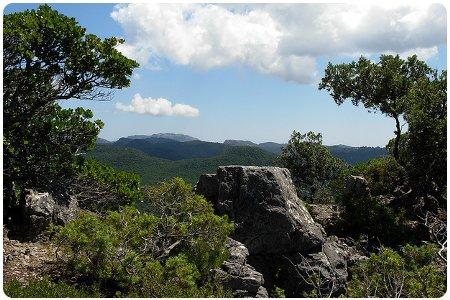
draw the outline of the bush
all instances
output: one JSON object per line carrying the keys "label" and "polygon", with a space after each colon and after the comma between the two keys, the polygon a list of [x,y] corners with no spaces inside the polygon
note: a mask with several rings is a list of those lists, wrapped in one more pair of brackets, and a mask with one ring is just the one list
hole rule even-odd
{"label": "bush", "polygon": [[403,169],[396,161],[393,157],[386,157],[382,158],[372,159],[366,162],[357,164],[349,168],[343,169],[339,175],[333,181],[331,185],[338,195],[339,194],[338,198],[342,200],[342,193],[344,186],[344,182],[345,178],[352,175],[355,176],[363,176],[368,182],[371,193],[374,196],[392,194],[396,187],[405,183],[405,173]]}
{"label": "bush", "polygon": [[7,296],[13,298],[92,298],[99,297],[98,291],[90,291],[84,288],[76,287],[63,282],[53,283],[47,279],[37,280],[31,280],[26,286],[22,286],[18,280],[14,279],[4,284],[4,291]]}
{"label": "bush", "polygon": [[282,149],[282,153],[278,159],[280,164],[291,172],[292,178],[300,198],[308,202],[314,203],[321,202],[333,202],[334,200],[328,185],[341,171],[345,165],[341,160],[333,157],[328,149],[322,145],[322,137],[320,133],[309,132],[304,134],[294,131],[287,145]]}
{"label": "bush", "polygon": [[94,159],[87,159],[79,163],[77,170],[78,174],[71,186],[72,191],[76,196],[80,206],[85,209],[103,213],[109,210],[116,210],[121,206],[131,204],[141,199],[142,195],[140,189],[140,178],[138,174],[129,172],[120,171],[99,162]]}
{"label": "bush", "polygon": [[98,285],[106,296],[129,295],[140,297],[203,297],[213,295],[219,297],[225,295],[225,291],[215,283],[206,281],[209,270],[218,266],[227,258],[227,252],[224,246],[226,238],[232,231],[232,227],[227,218],[214,215],[212,207],[203,197],[194,194],[191,187],[180,179],[175,179],[155,187],[145,189],[140,209],[130,206],[124,207],[117,211],[108,212],[104,218],[88,213],[82,213],[74,220],[65,225],[52,227],[53,239],[59,250],[58,256],[61,260],[66,275],[88,283]]}
{"label": "bush", "polygon": [[347,292],[349,297],[378,297],[382,298],[407,297],[412,297],[416,298],[425,297],[442,297],[446,290],[446,278],[445,273],[441,271],[432,263],[436,253],[436,248],[431,243],[420,247],[416,246],[406,245],[399,253],[389,248],[382,248],[380,253],[371,255],[369,259],[358,264],[351,271],[352,276],[348,284]]}

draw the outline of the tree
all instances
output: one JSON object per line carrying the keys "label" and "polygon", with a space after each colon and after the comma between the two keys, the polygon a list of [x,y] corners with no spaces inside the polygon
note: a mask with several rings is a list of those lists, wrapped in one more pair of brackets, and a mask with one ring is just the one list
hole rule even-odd
{"label": "tree", "polygon": [[313,202],[318,200],[322,201],[326,198],[330,197],[329,192],[326,187],[329,182],[338,175],[345,165],[342,161],[333,157],[328,149],[322,145],[322,137],[320,133],[309,132],[305,134],[294,131],[287,145],[282,149],[282,153],[278,159],[281,165],[290,171],[295,185],[297,189],[298,194],[305,200]]}
{"label": "tree", "polygon": [[110,89],[125,87],[129,85],[133,68],[139,66],[136,62],[125,57],[114,48],[123,41],[116,38],[108,38],[103,40],[92,34],[86,34],[86,30],[77,24],[74,18],[67,17],[52,9],[47,5],[41,5],[38,9],[9,14],[4,17],[3,32],[3,69],[4,87],[3,99],[4,135],[3,139],[4,151],[4,193],[7,208],[15,203],[16,191],[22,192],[27,187],[49,187],[70,175],[66,167],[74,163],[75,156],[93,146],[98,132],[103,124],[99,121],[91,122],[92,112],[79,108],[75,110],[65,110],[58,106],[57,101],[69,99],[85,99],[108,100],[111,94]]}
{"label": "tree", "polygon": [[398,55],[394,56],[390,55],[381,55],[379,62],[374,63],[366,58],[362,57],[356,62],[334,65],[329,63],[319,86],[319,90],[325,89],[329,91],[334,100],[338,105],[342,104],[345,100],[350,99],[355,106],[361,103],[370,111],[378,111],[390,117],[394,118],[396,124],[395,137],[393,148],[393,156],[397,161],[399,158],[399,146],[402,127],[400,123],[401,119],[405,112],[407,103],[406,98],[411,89],[418,80],[429,81],[436,80],[437,71],[432,69],[414,55],[405,60],[401,59]]}
{"label": "tree", "polygon": [[[408,123],[408,131],[402,135],[400,143],[399,155],[400,163],[404,166],[409,178],[409,181],[417,197],[424,197],[428,200],[437,201],[442,206],[446,206],[447,170],[447,73],[444,71],[432,81],[421,79],[416,82],[409,91],[406,97],[406,106],[404,118]],[[395,141],[390,141],[387,148],[393,151]]]}

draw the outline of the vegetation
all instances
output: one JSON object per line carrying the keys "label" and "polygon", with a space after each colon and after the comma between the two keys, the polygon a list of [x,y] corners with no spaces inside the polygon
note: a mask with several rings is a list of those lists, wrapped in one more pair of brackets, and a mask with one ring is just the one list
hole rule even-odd
{"label": "vegetation", "polygon": [[416,246],[406,245],[399,253],[389,248],[382,248],[378,254],[372,254],[368,260],[361,262],[352,269],[352,279],[348,282],[347,297],[365,297],[388,298],[408,297],[415,298],[435,298],[442,297],[446,290],[446,282],[445,271],[438,268],[434,262],[434,258],[436,254],[436,248],[431,243],[420,247]]}
{"label": "vegetation", "polygon": [[[115,38],[101,39],[94,35],[88,33],[73,19],[60,14],[46,5],[42,5],[36,10],[31,10],[5,15],[3,27],[3,81],[4,153],[4,192],[5,206],[8,210],[16,206],[16,191],[23,197],[24,188],[41,188],[47,190],[58,189],[62,184],[63,178],[72,176],[71,168],[76,155],[94,145],[98,132],[103,124],[99,121],[90,121],[93,112],[79,108],[75,110],[60,108],[56,101],[68,99],[108,99],[109,94],[108,89],[127,87],[132,71],[138,64],[122,55],[115,47],[121,40]],[[18,201],[23,205],[23,198]]]}
{"label": "vegetation", "polygon": [[[407,96],[407,105],[405,113],[405,119],[408,123],[408,131],[402,135],[400,145],[400,157],[399,162],[405,169],[408,175],[410,185],[416,197],[423,197],[427,201],[428,207],[433,206],[446,206],[447,172],[447,75],[445,70],[439,76],[435,78],[430,82],[425,79],[421,79],[410,90]],[[388,148],[392,151],[394,142],[390,141]]]}
{"label": "vegetation", "polygon": [[399,160],[399,146],[401,134],[401,126],[400,121],[406,110],[407,104],[406,98],[418,80],[424,80],[430,81],[436,79],[436,71],[432,69],[414,55],[405,60],[401,59],[398,55],[394,56],[390,55],[381,55],[379,63],[373,63],[369,59],[362,57],[355,63],[333,65],[330,62],[325,70],[325,75],[319,85],[319,89],[325,89],[329,91],[335,102],[339,105],[343,103],[346,99],[350,99],[354,105],[359,105],[361,102],[368,111],[379,111],[384,114],[395,119],[396,125],[396,129],[394,132],[396,136],[393,145],[393,155],[395,159]]}
{"label": "vegetation", "polygon": [[87,155],[103,163],[109,164],[113,167],[123,171],[132,171],[138,173],[142,178],[142,184],[156,184],[175,177],[182,178],[191,184],[195,184],[201,174],[210,173],[214,173],[219,165],[245,165],[268,166],[275,165],[275,156],[260,149],[252,147],[231,147],[218,156],[207,158],[201,158],[172,161],[149,156],[137,149],[116,147],[109,145],[98,145]]}
{"label": "vegetation", "polygon": [[212,207],[203,197],[194,194],[191,187],[180,179],[174,179],[156,187],[146,189],[139,210],[131,205],[116,211],[108,212],[104,219],[88,212],[82,213],[74,220],[63,226],[53,226],[51,230],[53,235],[52,239],[59,250],[58,255],[67,278],[77,278],[78,282],[82,282],[99,287],[102,294],[106,296],[161,297],[203,297],[213,295],[219,297],[226,294],[220,286],[206,280],[209,270],[219,266],[228,255],[224,246],[226,237],[230,234],[232,227],[227,218],[214,215]]}
{"label": "vegetation", "polygon": [[278,159],[282,166],[290,170],[293,181],[297,189],[297,192],[301,198],[309,202],[328,202],[332,201],[332,197],[331,192],[328,186],[331,180],[337,176],[345,166],[343,162],[333,157],[328,149],[322,145],[322,136],[313,132],[309,132],[304,134],[294,131],[287,145],[283,148],[282,153]]}
{"label": "vegetation", "polygon": [[70,185],[71,194],[75,195],[80,207],[92,211],[105,213],[108,210],[117,210],[120,206],[132,204],[140,200],[142,196],[140,190],[140,178],[138,174],[119,171],[109,166],[100,163],[93,159],[82,160],[77,167],[77,174],[76,178]]}
{"label": "vegetation", "polygon": [[4,285],[4,291],[7,296],[13,298],[92,298],[99,297],[99,293],[94,290],[88,290],[82,287],[78,287],[62,282],[55,283],[46,278],[41,280],[31,280],[24,286],[16,279],[12,280]]}

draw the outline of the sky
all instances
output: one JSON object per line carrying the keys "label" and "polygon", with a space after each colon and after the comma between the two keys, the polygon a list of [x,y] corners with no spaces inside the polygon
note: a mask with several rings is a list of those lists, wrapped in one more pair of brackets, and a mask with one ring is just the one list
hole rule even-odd
{"label": "sky", "polygon": [[[421,2],[395,5],[378,1],[371,4],[191,4],[50,4],[59,12],[75,18],[89,32],[103,38],[114,36],[124,38],[126,42],[118,47],[123,54],[139,62],[140,67],[134,71],[130,87],[115,91],[111,102],[68,100],[61,103],[64,108],[82,106],[92,110],[95,117],[106,123],[99,136],[112,141],[128,135],[172,132],[190,135],[202,140],[221,142],[227,139],[239,139],[257,142],[287,142],[293,130],[302,132],[313,131],[322,133],[324,145],[344,144],[354,146],[385,146],[394,135],[395,121],[379,113],[369,113],[362,107],[355,107],[348,101],[338,107],[327,92],[318,90],[318,84],[328,63],[344,63],[357,60],[362,54],[375,62],[381,54],[398,54],[403,57],[414,54],[434,68],[442,70],[447,68],[447,14],[444,5]],[[10,4],[4,8],[4,14],[36,8],[39,4]]]}

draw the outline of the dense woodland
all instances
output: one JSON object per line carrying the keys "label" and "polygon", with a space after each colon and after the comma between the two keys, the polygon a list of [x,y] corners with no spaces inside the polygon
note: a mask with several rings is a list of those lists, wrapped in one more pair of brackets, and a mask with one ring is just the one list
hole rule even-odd
{"label": "dense woodland", "polygon": [[[224,243],[235,227],[226,215],[216,215],[211,203],[193,191],[192,186],[200,173],[211,173],[218,165],[237,164],[278,165],[289,169],[298,195],[309,206],[320,204],[336,206],[342,210],[334,225],[336,235],[351,239],[363,249],[367,258],[352,266],[346,288],[328,295],[354,297],[441,297],[446,291],[447,240],[446,233],[447,201],[447,72],[434,70],[414,56],[405,59],[391,55],[382,55],[376,63],[363,57],[351,63],[327,66],[318,88],[328,91],[338,106],[346,100],[384,114],[395,121],[394,136],[387,144],[389,155],[351,165],[332,155],[329,149],[322,145],[322,134],[312,132],[293,132],[291,138],[277,156],[255,147],[229,147],[213,155],[205,158],[192,158],[188,152],[173,160],[152,157],[137,149],[95,144],[103,123],[92,119],[92,112],[83,108],[62,109],[57,102],[69,99],[108,100],[112,90],[129,87],[132,71],[139,65],[116,50],[115,46],[123,41],[116,38],[101,39],[87,32],[75,21],[44,5],[36,9],[5,15],[3,24],[4,64],[3,207],[4,227],[10,238],[46,244],[55,248],[55,261],[58,272],[25,282],[19,277],[4,283],[5,294],[12,297],[227,297],[233,294],[210,275],[210,270],[219,267],[230,255]],[[49,224],[43,232],[30,237],[30,229],[37,224],[28,216],[27,198],[31,190],[50,193],[61,206],[68,199],[77,198],[79,209],[75,217],[67,222]],[[343,188],[351,175],[365,177],[371,193],[353,195]],[[309,291],[299,291],[297,296],[324,297],[319,273],[305,279],[310,286]],[[272,297],[283,297],[286,291],[275,285],[269,292]],[[166,179],[169,173],[184,178]],[[402,119],[409,125],[402,128]],[[82,155],[90,151],[90,158]]]}

